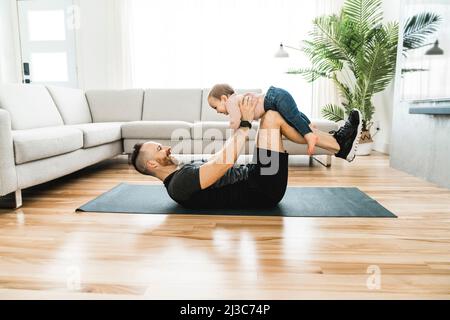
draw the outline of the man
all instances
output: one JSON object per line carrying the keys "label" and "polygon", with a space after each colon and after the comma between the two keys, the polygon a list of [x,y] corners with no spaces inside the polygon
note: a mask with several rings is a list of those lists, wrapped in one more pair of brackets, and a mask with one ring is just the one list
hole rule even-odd
{"label": "man", "polygon": [[[237,166],[235,163],[244,145],[250,129],[257,100],[247,96],[240,104],[242,115],[241,125],[227,141],[221,150],[215,154],[207,161],[201,160],[182,165],[171,155],[171,148],[154,142],[148,142],[135,145],[131,158],[131,162],[139,173],[156,177],[163,182],[170,197],[181,205],[190,208],[227,208],[272,207],[279,203],[283,197],[287,186],[288,170],[288,153],[283,149],[282,135],[297,143],[305,144],[306,140],[275,111],[268,111],[261,120],[256,142],[256,151],[253,163]],[[360,134],[362,120],[359,111],[353,109],[345,125],[332,135],[317,130],[313,132],[319,136],[318,146],[333,152],[336,156],[352,161],[354,157]]]}

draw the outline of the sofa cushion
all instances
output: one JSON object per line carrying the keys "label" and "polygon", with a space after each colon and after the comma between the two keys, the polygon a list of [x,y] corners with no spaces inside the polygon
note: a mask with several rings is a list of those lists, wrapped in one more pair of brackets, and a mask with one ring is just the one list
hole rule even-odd
{"label": "sofa cushion", "polygon": [[72,124],[91,123],[92,119],[89,108],[84,91],[79,89],[75,89],[63,87],[47,86],[47,88],[55,103],[62,117],[65,124]]}
{"label": "sofa cushion", "polygon": [[[151,139],[151,141],[162,144],[164,146],[170,146],[172,150],[171,149],[172,154],[192,154],[193,147],[194,143],[191,139],[176,140],[160,139]],[[134,151],[134,145],[137,143],[144,143],[149,141],[149,139],[123,139],[124,151],[125,153],[130,154]],[[198,141],[201,142],[203,141]]]}
{"label": "sofa cushion", "polygon": [[83,136],[81,131],[77,129],[64,126],[53,127],[24,130],[16,130],[12,131],[13,140],[16,164],[21,164],[62,154],[82,148],[83,144]]}
{"label": "sofa cushion", "polygon": [[89,148],[105,144],[116,141],[121,140],[121,122],[103,122],[99,123],[93,123],[73,125],[68,126],[68,127],[77,129],[81,131],[83,135],[83,148]]}
{"label": "sofa cushion", "polygon": [[192,123],[181,121],[138,121],[134,122],[124,123],[122,127],[122,137],[125,139],[165,139],[169,140],[173,138],[174,140],[185,139],[191,139],[191,133]]}
{"label": "sofa cushion", "polygon": [[317,119],[310,119],[312,123],[316,125],[317,129],[318,129],[321,131],[328,133],[333,130],[337,130],[338,128],[338,124],[335,122],[329,120]]}
{"label": "sofa cushion", "polygon": [[[218,113],[213,109],[209,106],[207,99],[210,89],[203,89],[202,99],[201,116],[201,121],[229,121],[229,120],[228,116],[221,114]],[[236,89],[236,92],[239,94],[243,93],[250,92],[262,93],[262,89]]]}
{"label": "sofa cushion", "polygon": [[112,158],[122,153],[122,141],[117,141],[115,142],[88,149],[80,149],[67,153],[53,157],[19,165],[16,167],[17,175],[18,187],[22,189],[30,187],[34,185],[52,180],[76,171],[104,160]]}
{"label": "sofa cushion", "polygon": [[144,91],[140,89],[132,89],[128,90],[90,90],[85,93],[88,101],[93,121],[94,122],[107,122],[130,121],[142,120],[142,108]]}
{"label": "sofa cushion", "polygon": [[40,85],[10,84],[0,85],[0,107],[6,110],[10,113],[12,129],[17,130],[36,128],[55,126],[63,125],[63,120],[48,91],[45,87]]}
{"label": "sofa cushion", "polygon": [[159,120],[166,121],[185,121],[192,122],[200,120],[200,116],[202,93],[202,89],[149,89],[145,91],[144,102],[143,116],[142,120],[155,121]]}
{"label": "sofa cushion", "polygon": [[[234,130],[231,129],[228,121],[201,121],[199,122],[195,122],[192,128],[192,134],[193,139],[198,140],[226,140],[233,134]],[[249,139],[254,140],[259,126],[259,121],[252,121],[252,128],[249,132]]]}

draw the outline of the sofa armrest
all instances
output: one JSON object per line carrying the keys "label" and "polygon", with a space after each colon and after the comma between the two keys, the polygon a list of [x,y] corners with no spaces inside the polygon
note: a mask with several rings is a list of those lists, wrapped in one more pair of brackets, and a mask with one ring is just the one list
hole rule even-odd
{"label": "sofa armrest", "polygon": [[14,151],[12,135],[11,130],[11,120],[8,111],[0,109],[0,196],[3,196],[17,190],[18,189],[16,169],[14,157]]}

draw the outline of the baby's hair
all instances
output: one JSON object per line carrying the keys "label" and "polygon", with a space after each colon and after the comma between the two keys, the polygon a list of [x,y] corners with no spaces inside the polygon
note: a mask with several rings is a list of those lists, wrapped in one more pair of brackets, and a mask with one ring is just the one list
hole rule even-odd
{"label": "baby's hair", "polygon": [[208,99],[212,97],[213,98],[220,100],[222,95],[226,95],[228,97],[236,92],[234,90],[230,85],[226,84],[217,84],[213,86],[209,93],[208,98]]}

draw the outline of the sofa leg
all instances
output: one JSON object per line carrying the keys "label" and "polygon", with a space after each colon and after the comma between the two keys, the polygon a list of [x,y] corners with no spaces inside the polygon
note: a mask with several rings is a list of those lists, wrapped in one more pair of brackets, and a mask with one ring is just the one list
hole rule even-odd
{"label": "sofa leg", "polygon": [[11,193],[0,197],[0,208],[16,209],[22,206],[22,194],[20,189],[13,192]]}
{"label": "sofa leg", "polygon": [[326,162],[325,166],[327,167],[331,167],[332,161],[332,157],[331,155],[327,155],[326,158],[325,162]]}
{"label": "sofa leg", "polygon": [[320,160],[316,157],[310,157],[310,162],[312,158],[321,164],[326,167],[331,167],[332,160],[332,156],[330,155],[326,155]]}

